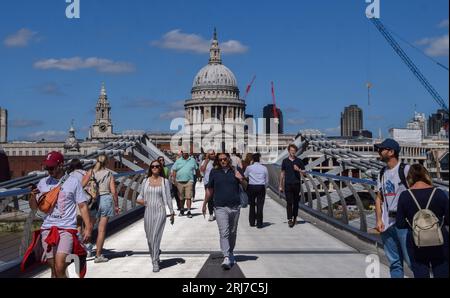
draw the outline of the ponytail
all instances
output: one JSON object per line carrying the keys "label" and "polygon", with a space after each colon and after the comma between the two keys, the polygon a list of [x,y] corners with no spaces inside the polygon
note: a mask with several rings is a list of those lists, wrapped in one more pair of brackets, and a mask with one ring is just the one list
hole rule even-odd
{"label": "ponytail", "polygon": [[97,172],[105,168],[108,161],[108,159],[106,155],[99,155],[97,158],[97,162],[94,167],[93,170],[95,172]]}

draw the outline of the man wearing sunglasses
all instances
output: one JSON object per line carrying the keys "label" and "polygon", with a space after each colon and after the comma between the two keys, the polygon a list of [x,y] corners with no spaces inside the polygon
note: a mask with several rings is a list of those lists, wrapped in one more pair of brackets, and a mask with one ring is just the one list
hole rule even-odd
{"label": "man wearing sunglasses", "polygon": [[401,149],[399,143],[392,139],[387,139],[380,144],[376,144],[373,148],[378,152],[380,160],[386,164],[385,168],[381,170],[378,180],[376,204],[376,228],[381,234],[385,253],[390,263],[390,273],[392,278],[403,278],[404,274],[403,263],[406,262],[409,267],[410,263],[406,245],[407,229],[398,229],[396,226],[396,215],[398,200],[402,192],[408,188],[406,180],[410,167],[400,162],[399,156]]}
{"label": "man wearing sunglasses", "polygon": [[233,254],[236,242],[238,224],[240,213],[240,184],[245,190],[247,183],[241,169],[236,169],[231,166],[231,160],[229,154],[222,154],[218,156],[219,167],[212,170],[209,178],[207,195],[203,205],[202,212],[205,217],[208,201],[213,197],[215,208],[216,220],[218,225],[220,237],[220,245],[224,258],[222,265],[223,270],[229,270],[235,262],[235,258]]}

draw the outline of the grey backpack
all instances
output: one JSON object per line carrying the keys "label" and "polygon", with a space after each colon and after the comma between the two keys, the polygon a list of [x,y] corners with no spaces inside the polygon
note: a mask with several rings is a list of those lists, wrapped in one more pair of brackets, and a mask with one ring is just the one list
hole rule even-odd
{"label": "grey backpack", "polygon": [[430,204],[436,191],[436,187],[432,193],[425,209],[421,208],[416,198],[411,190],[408,191],[419,209],[419,211],[414,215],[412,224],[407,220],[408,224],[412,227],[414,242],[417,247],[423,247],[440,246],[444,244],[443,235],[441,230],[442,226],[439,224],[439,220],[435,214],[429,209]]}

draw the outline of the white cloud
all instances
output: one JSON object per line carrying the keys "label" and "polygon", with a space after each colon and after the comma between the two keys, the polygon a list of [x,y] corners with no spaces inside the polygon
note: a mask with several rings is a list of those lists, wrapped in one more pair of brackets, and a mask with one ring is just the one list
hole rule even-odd
{"label": "white cloud", "polygon": [[114,74],[135,72],[135,67],[133,64],[125,62],[117,62],[107,59],[95,57],[92,57],[84,59],[80,57],[73,57],[71,58],[53,59],[41,60],[34,63],[34,68],[43,70],[54,69],[66,71],[73,71],[81,69],[87,69],[92,68],[101,73],[109,73]]}
{"label": "white cloud", "polygon": [[449,35],[448,33],[444,35],[444,36],[432,38],[425,38],[416,42],[419,45],[426,46],[425,51],[426,54],[433,57],[440,57],[444,56],[448,57],[449,55]]}
{"label": "white cloud", "polygon": [[28,46],[31,41],[36,40],[37,40],[36,37],[37,33],[25,28],[24,28],[22,29],[21,29],[17,32],[11,35],[7,36],[5,40],[4,41],[4,45],[7,47],[24,47]]}
{"label": "white cloud", "polygon": [[303,119],[288,119],[287,122],[289,125],[303,125],[307,123],[307,120]]}
{"label": "white cloud", "polygon": [[47,141],[62,141],[66,138],[67,134],[67,132],[61,131],[55,131],[51,130],[49,131],[40,131],[32,133],[27,136],[27,139],[32,140],[41,140],[43,139]]}
{"label": "white cloud", "polygon": [[438,26],[440,28],[449,28],[449,19],[445,19],[447,20],[443,20]]}
{"label": "white cloud", "polygon": [[160,119],[169,120],[175,119],[178,118],[184,118],[185,116],[185,111],[183,110],[179,110],[175,111],[171,111],[164,113],[160,114]]}
{"label": "white cloud", "polygon": [[[195,34],[191,34],[183,33],[180,29],[176,29],[169,32],[164,35],[161,40],[153,41],[149,44],[160,48],[181,51],[197,53],[199,54],[208,53],[211,45],[211,40],[205,40],[202,36]],[[240,42],[236,40],[229,40],[221,43],[221,48],[223,53],[228,54],[240,54],[244,53],[248,51],[248,47],[244,45]]]}
{"label": "white cloud", "polygon": [[40,126],[44,124],[44,122],[40,120],[21,119],[13,119],[11,123],[11,127],[16,128],[24,128],[35,127]]}
{"label": "white cloud", "polygon": [[184,100],[180,100],[178,101],[172,102],[170,105],[171,108],[178,109],[184,108],[185,104],[185,101]]}

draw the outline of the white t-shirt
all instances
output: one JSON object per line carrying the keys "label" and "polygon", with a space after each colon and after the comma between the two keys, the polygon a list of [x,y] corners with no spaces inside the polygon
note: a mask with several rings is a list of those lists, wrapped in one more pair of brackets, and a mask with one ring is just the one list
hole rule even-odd
{"label": "white t-shirt", "polygon": [[[395,218],[389,218],[389,211],[396,211],[398,202],[400,195],[406,188],[401,182],[399,175],[399,171],[400,161],[395,168],[391,169],[386,169],[381,182],[378,176],[378,184],[377,188],[383,195],[384,201],[382,205],[382,220],[386,230],[390,227],[395,224],[396,220]],[[405,177],[407,177],[410,167],[409,165],[405,165]]]}
{"label": "white t-shirt", "polygon": [[231,155],[232,166],[235,168],[239,167],[242,168],[242,162],[240,158],[236,155]]}
{"label": "white t-shirt", "polygon": [[[49,229],[53,226],[64,229],[76,229],[77,225],[76,216],[76,206],[81,203],[87,202],[87,197],[78,179],[73,176],[69,176],[62,186],[56,205],[52,212],[45,217],[42,227],[44,229]],[[37,186],[41,193],[48,192],[57,185],[58,181],[53,178],[43,178]]]}

